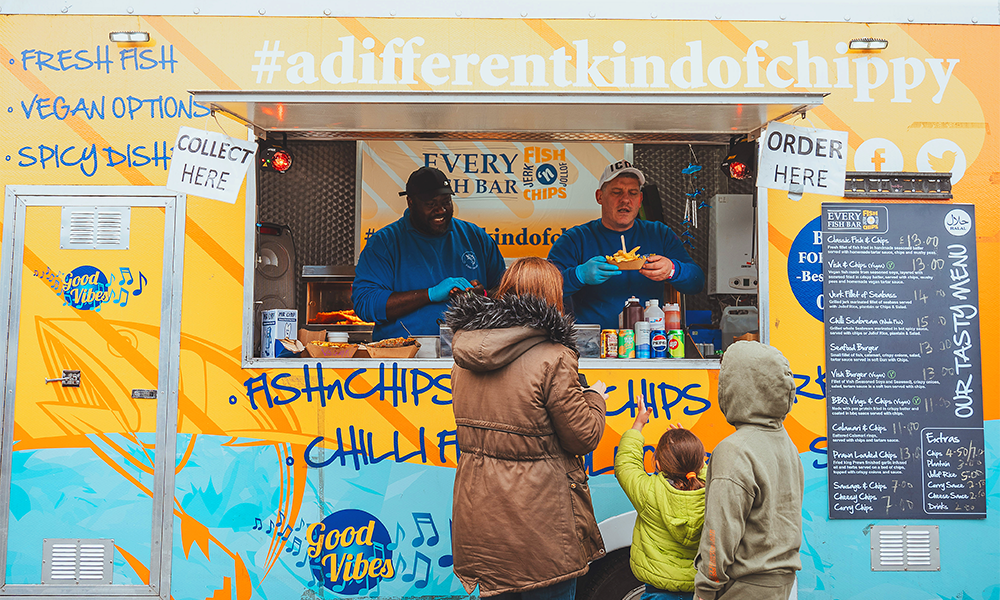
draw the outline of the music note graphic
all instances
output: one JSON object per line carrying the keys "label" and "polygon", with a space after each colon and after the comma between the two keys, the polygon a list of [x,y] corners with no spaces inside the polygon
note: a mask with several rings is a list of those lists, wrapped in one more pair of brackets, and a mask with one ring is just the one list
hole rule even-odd
{"label": "music note graphic", "polygon": [[412,545],[414,547],[419,547],[424,541],[424,532],[422,531],[421,524],[428,524],[432,527],[433,534],[427,541],[428,546],[433,546],[437,544],[439,540],[439,535],[430,513],[422,513],[414,512],[412,515],[417,526],[419,536],[413,540]]}
{"label": "music note graphic", "polygon": [[386,545],[386,550],[394,550],[398,548],[399,544],[405,537],[405,533],[401,526],[397,522],[396,527],[396,541],[390,543]]}
{"label": "music note graphic", "polygon": [[274,529],[274,521],[270,519],[268,530],[264,533],[267,535],[271,534]]}
{"label": "music note graphic", "polygon": [[120,306],[125,307],[128,301],[129,294],[128,290],[124,288],[120,288],[119,294],[118,298]]}
{"label": "music note graphic", "polygon": [[281,528],[284,523],[284,517],[285,519],[283,512],[279,510],[276,526],[278,529],[282,529]]}
{"label": "music note graphic", "polygon": [[286,547],[285,550],[286,553],[291,553],[293,557],[296,556],[300,553],[301,549],[301,540],[298,536],[294,536],[293,539],[292,544]]}
{"label": "music note graphic", "polygon": [[133,296],[137,296],[142,294],[143,289],[143,285],[149,281],[144,276],[140,271],[139,283],[139,287],[133,291]]}
{"label": "music note graphic", "polygon": [[281,533],[281,536],[282,540],[287,540],[292,531],[291,525],[286,525],[284,529]]}
{"label": "music note graphic", "polygon": [[[133,278],[129,267],[123,267],[119,270],[121,271],[122,286],[131,285],[133,281]],[[126,273],[128,276],[128,282],[125,281]]]}
{"label": "music note graphic", "polygon": [[262,524],[262,522],[260,518],[255,518],[255,524],[253,528],[255,530],[261,530],[263,529]]}
{"label": "music note graphic", "polygon": [[[445,554],[440,557],[438,561],[439,566],[446,568],[453,566],[453,554]],[[452,532],[453,530],[453,521],[449,518],[449,531]]]}
{"label": "music note graphic", "polygon": [[413,584],[418,588],[423,588],[427,585],[431,568],[431,561],[427,556],[416,550],[412,572],[403,574],[401,579],[405,582],[413,581],[416,577],[416,571],[418,570],[419,564],[424,563],[425,567],[425,572],[421,579],[420,579]]}
{"label": "music note graphic", "polygon": [[295,531],[298,531],[302,529],[302,528],[305,524],[304,519],[301,519],[300,517],[300,522],[296,528],[295,527]]}

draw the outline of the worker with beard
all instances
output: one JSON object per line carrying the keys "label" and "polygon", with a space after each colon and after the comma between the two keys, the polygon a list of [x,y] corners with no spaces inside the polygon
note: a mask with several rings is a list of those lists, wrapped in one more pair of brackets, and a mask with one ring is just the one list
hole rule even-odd
{"label": "worker with beard", "polygon": [[[596,195],[597,202],[601,207],[601,218],[571,228],[558,238],[547,256],[562,272],[564,295],[571,300],[573,314],[579,323],[600,324],[603,329],[618,329],[618,315],[631,295],[642,300],[655,299],[664,300],[664,283],[670,283],[679,293],[697,294],[704,288],[704,272],[693,261],[675,233],[662,222],[637,220],[643,197],[641,189],[645,182],[644,174],[625,159],[608,165],[603,172]],[[605,259],[622,248],[622,235],[628,250],[639,246],[639,253],[649,256],[640,270],[623,271]]]}
{"label": "worker with beard", "polygon": [[469,291],[481,293],[496,286],[505,272],[505,264],[496,242],[475,224],[453,218],[452,188],[444,172],[432,167],[421,167],[409,175],[404,194],[407,199],[407,208],[401,218],[375,233],[367,242],[359,257],[352,292],[353,309],[360,318],[374,323],[373,340],[409,336],[435,336],[439,334],[438,320],[446,309],[449,297],[455,293]]}

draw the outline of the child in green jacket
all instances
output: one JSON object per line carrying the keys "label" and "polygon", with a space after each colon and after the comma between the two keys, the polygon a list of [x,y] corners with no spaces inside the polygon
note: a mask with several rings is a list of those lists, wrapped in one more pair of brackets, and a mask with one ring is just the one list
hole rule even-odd
{"label": "child in green jacket", "polygon": [[679,427],[668,429],[659,440],[654,455],[656,474],[649,476],[643,467],[644,441],[642,430],[650,417],[650,411],[640,395],[635,423],[622,435],[615,461],[615,476],[637,512],[630,554],[630,565],[635,576],[647,586],[640,600],[690,600],[694,587],[695,568],[693,562],[698,550],[705,514],[705,486],[704,482],[705,452],[702,442],[691,432]]}

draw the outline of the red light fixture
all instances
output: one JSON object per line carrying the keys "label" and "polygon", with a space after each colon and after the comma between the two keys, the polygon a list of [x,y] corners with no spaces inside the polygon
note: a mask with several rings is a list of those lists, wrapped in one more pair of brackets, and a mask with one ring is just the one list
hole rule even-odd
{"label": "red light fixture", "polygon": [[259,152],[261,169],[284,173],[288,171],[292,165],[293,160],[292,155],[286,148],[287,135],[283,133],[283,140],[281,144],[269,144],[264,146]]}
{"label": "red light fixture", "polygon": [[747,136],[737,136],[731,139],[730,145],[726,157],[720,165],[721,170],[731,179],[740,180],[750,179],[753,175],[756,144],[749,140]]}

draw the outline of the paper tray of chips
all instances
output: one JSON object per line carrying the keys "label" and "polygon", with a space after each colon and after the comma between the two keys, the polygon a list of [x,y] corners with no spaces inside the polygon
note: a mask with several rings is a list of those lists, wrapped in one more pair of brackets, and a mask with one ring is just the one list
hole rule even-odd
{"label": "paper tray of chips", "polygon": [[642,268],[648,258],[644,256],[641,256],[633,260],[619,263],[613,262],[608,263],[618,266],[620,270],[638,270]]}
{"label": "paper tray of chips", "polygon": [[371,358],[411,358],[416,355],[420,348],[420,343],[418,342],[411,345],[395,347],[379,347],[365,346],[364,348]]}

